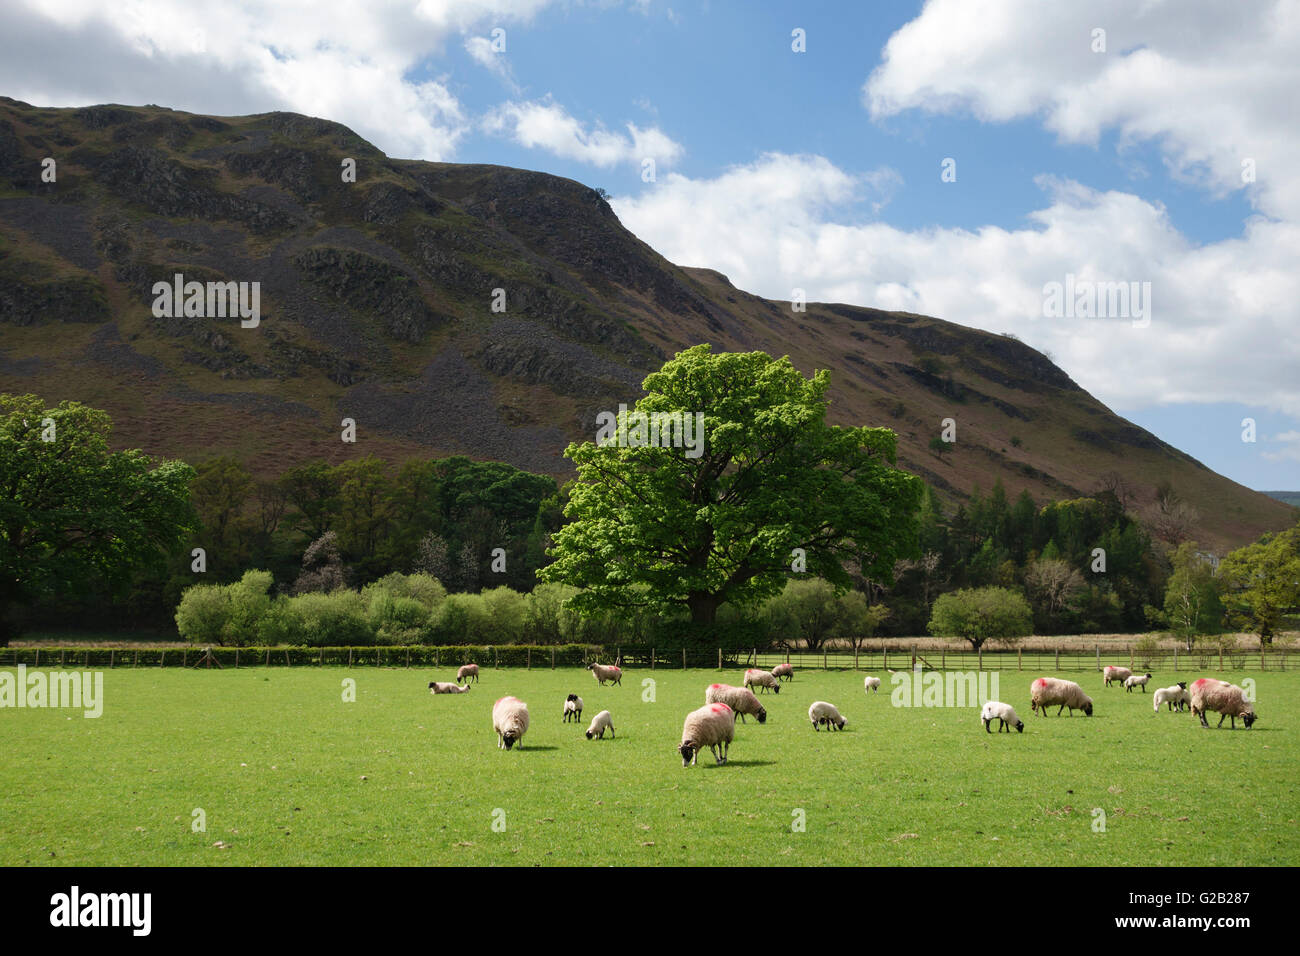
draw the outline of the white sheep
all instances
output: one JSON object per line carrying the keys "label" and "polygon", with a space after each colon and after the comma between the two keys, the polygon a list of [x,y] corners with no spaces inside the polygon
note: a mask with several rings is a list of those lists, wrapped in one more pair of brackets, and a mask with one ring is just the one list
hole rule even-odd
{"label": "white sheep", "polygon": [[1148,673],[1142,676],[1136,675],[1132,675],[1124,679],[1124,686],[1127,692],[1131,692],[1134,687],[1142,687],[1144,694],[1146,685],[1152,678],[1152,674]]}
{"label": "white sheep", "polygon": [[1186,682],[1180,682],[1169,687],[1157,689],[1152,695],[1153,703],[1153,708],[1157,713],[1163,704],[1167,703],[1171,711],[1176,708],[1180,711],[1190,705],[1191,698],[1186,688]]}
{"label": "white sheep", "polygon": [[838,710],[833,704],[823,701],[816,701],[809,707],[808,716],[815,730],[819,730],[820,724],[825,723],[829,729],[833,727],[838,730],[843,730],[848,720],[841,716]]}
{"label": "white sheep", "polygon": [[526,703],[512,696],[506,696],[497,700],[492,710],[493,727],[499,738],[498,748],[510,750],[517,741],[522,748],[522,738],[528,729],[529,721],[529,714]]}
{"label": "white sheep", "polygon": [[590,725],[585,734],[589,741],[595,737],[603,738],[605,730],[608,729],[612,738],[615,736],[612,721],[612,716],[608,710],[603,710],[596,715]]}
{"label": "white sheep", "polygon": [[747,689],[756,684],[765,690],[770,688],[779,695],[780,689],[780,683],[770,672],[758,669],[746,669],[743,683]]}
{"label": "white sheep", "polygon": [[776,665],[771,672],[773,676],[779,679],[789,680],[792,679],[793,673],[792,665],[787,662]]}
{"label": "white sheep", "polygon": [[881,682],[880,678],[873,676],[867,676],[864,680],[864,692],[878,692]]}
{"label": "white sheep", "polygon": [[1057,678],[1039,678],[1031,683],[1031,710],[1045,715],[1047,707],[1059,704],[1058,715],[1068,706],[1072,716],[1074,708],[1083,710],[1086,716],[1092,716],[1093,705],[1091,700],[1077,683]]}
{"label": "white sheep", "polygon": [[1011,705],[997,701],[986,701],[982,708],[980,718],[987,732],[991,733],[991,720],[1000,719],[999,734],[1004,728],[1009,733],[1013,725],[1018,732],[1023,733],[1024,725]]}
{"label": "white sheep", "polygon": [[1129,668],[1121,666],[1107,666],[1103,668],[1104,686],[1110,686],[1112,682],[1121,682],[1131,676],[1132,672]]}
{"label": "white sheep", "polygon": [[563,711],[563,721],[568,722],[571,720],[575,722],[580,720],[583,708],[583,702],[581,697],[575,694],[569,694],[564,704]]}
{"label": "white sheep", "polygon": [[479,669],[477,664],[467,664],[460,667],[457,672],[456,679],[457,683],[466,682],[471,677],[476,683],[479,679]]}
{"label": "white sheep", "polygon": [[718,764],[726,764],[730,742],[734,739],[735,715],[725,703],[717,702],[703,706],[687,715],[683,726],[682,739],[678,751],[682,758],[684,768],[695,764],[699,751],[706,747],[712,751]]}
{"label": "white sheep", "polygon": [[621,685],[621,669],[617,666],[607,666],[593,662],[587,665],[587,669],[591,670],[595,679],[603,686],[606,681],[611,681],[615,684]]}
{"label": "white sheep", "polygon": [[706,704],[720,702],[728,705],[743,722],[747,714],[755,715],[760,724],[765,723],[767,714],[765,709],[754,694],[748,688],[737,688],[729,685],[714,683],[706,689]]}
{"label": "white sheep", "polygon": [[1243,689],[1227,682],[1215,679],[1202,678],[1192,683],[1190,705],[1193,714],[1198,716],[1203,727],[1208,728],[1208,723],[1205,716],[1206,711],[1218,712],[1221,716],[1217,726],[1221,727],[1224,717],[1230,718],[1232,729],[1235,729],[1235,718],[1240,717],[1248,730],[1257,719],[1251,703],[1245,699]]}
{"label": "white sheep", "polygon": [[454,683],[440,682],[434,682],[429,683],[429,688],[432,694],[454,694],[467,692],[470,688],[468,685],[460,686]]}

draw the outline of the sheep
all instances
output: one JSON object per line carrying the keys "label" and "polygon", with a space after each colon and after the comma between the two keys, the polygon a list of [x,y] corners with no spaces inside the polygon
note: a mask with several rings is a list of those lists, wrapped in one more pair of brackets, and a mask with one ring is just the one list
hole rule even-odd
{"label": "sheep", "polygon": [[684,768],[696,764],[699,751],[706,747],[712,751],[718,764],[726,764],[729,746],[734,738],[735,715],[726,703],[716,702],[704,706],[688,714],[684,722],[681,743],[677,749],[682,758]]}
{"label": "sheep", "polygon": [[472,663],[461,666],[457,672],[456,679],[457,683],[466,682],[468,678],[472,678],[476,683],[479,679],[479,670],[478,665]]}
{"label": "sheep", "polygon": [[1152,679],[1152,674],[1148,673],[1143,676],[1134,675],[1127,677],[1124,681],[1124,686],[1127,692],[1131,692],[1134,687],[1142,687],[1144,693],[1146,693],[1145,688],[1146,684]]}
{"label": "sheep", "polygon": [[1071,681],[1054,678],[1039,678],[1031,683],[1031,710],[1045,715],[1048,706],[1059,704],[1058,715],[1067,707],[1071,710],[1071,717],[1074,709],[1082,709],[1086,716],[1092,716],[1093,706],[1091,698],[1086,695],[1078,684]]}
{"label": "sheep", "polygon": [[605,730],[608,729],[612,738],[615,736],[612,721],[612,716],[608,710],[603,710],[596,715],[590,725],[585,734],[589,741],[595,737],[603,738]]}
{"label": "sheep", "polygon": [[615,684],[621,685],[621,669],[617,666],[607,666],[592,662],[587,665],[587,669],[591,670],[595,679],[603,686],[606,681],[611,681]]}
{"label": "sheep", "polygon": [[1235,718],[1240,717],[1248,730],[1257,719],[1252,704],[1244,698],[1243,688],[1217,679],[1201,678],[1192,683],[1190,705],[1192,713],[1198,716],[1204,729],[1209,727],[1205,714],[1207,710],[1220,713],[1220,719],[1217,726],[1221,727],[1224,717],[1231,718],[1231,728],[1235,730]]}
{"label": "sheep", "polygon": [[529,715],[526,703],[512,696],[505,696],[495,702],[492,713],[493,727],[499,738],[498,749],[510,750],[517,741],[522,749],[522,738],[528,729]]}
{"label": "sheep", "polygon": [[428,685],[432,694],[454,694],[467,692],[470,688],[468,685],[460,686],[454,683],[438,682],[434,681]]}
{"label": "sheep", "polygon": [[743,722],[747,714],[755,715],[760,724],[765,723],[767,712],[754,694],[746,688],[737,688],[729,685],[714,683],[706,689],[705,704],[719,702],[727,704]]}
{"label": "sheep", "polygon": [[1132,675],[1132,671],[1128,668],[1121,666],[1106,666],[1103,670],[1104,686],[1110,686],[1112,682],[1116,681],[1121,682]]}
{"label": "sheep", "polygon": [[1176,707],[1180,711],[1190,704],[1191,697],[1186,688],[1186,682],[1179,682],[1175,685],[1157,690],[1152,694],[1153,708],[1157,713],[1163,704],[1167,703],[1171,712]]}
{"label": "sheep", "polygon": [[878,692],[881,682],[880,678],[873,676],[867,676],[864,680],[864,692]]}
{"label": "sheep", "polygon": [[779,695],[780,689],[780,683],[770,672],[757,669],[749,669],[745,671],[744,685],[747,689],[752,685],[759,685],[764,691],[769,688]]}
{"label": "sheep", "polygon": [[793,667],[788,662],[781,663],[774,667],[771,672],[773,676],[779,679],[791,680],[793,675]]}
{"label": "sheep", "polygon": [[566,699],[563,709],[563,721],[566,722],[572,721],[577,722],[580,720],[583,708],[583,702],[581,697],[575,694],[569,694]]}
{"label": "sheep", "polygon": [[838,710],[834,705],[824,701],[816,701],[809,707],[808,716],[815,730],[819,730],[819,725],[823,723],[827,724],[828,730],[832,727],[838,730],[843,730],[848,720],[841,716]]}
{"label": "sheep", "polygon": [[980,718],[987,732],[991,733],[991,720],[996,719],[1000,720],[999,733],[1004,729],[1009,733],[1013,725],[1018,732],[1023,733],[1024,726],[1023,721],[1019,719],[1014,709],[1011,705],[997,701],[986,701],[982,708]]}

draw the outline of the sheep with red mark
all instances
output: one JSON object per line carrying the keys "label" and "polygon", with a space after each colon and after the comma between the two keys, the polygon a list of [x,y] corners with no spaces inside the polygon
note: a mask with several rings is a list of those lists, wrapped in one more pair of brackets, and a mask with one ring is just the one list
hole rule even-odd
{"label": "sheep with red mark", "polygon": [[784,680],[788,680],[792,679],[793,673],[792,665],[787,662],[776,665],[771,672],[774,677]]}
{"label": "sheep with red mark", "polygon": [[681,743],[677,749],[682,758],[684,768],[696,764],[699,751],[707,747],[712,751],[719,766],[726,763],[729,745],[734,738],[735,715],[726,703],[716,702],[707,704],[687,715],[683,728]]}
{"label": "sheep with red mark", "polygon": [[1245,693],[1242,688],[1224,681],[1210,678],[1202,678],[1193,682],[1191,689],[1191,710],[1200,720],[1203,727],[1209,727],[1205,714],[1207,710],[1221,714],[1217,727],[1221,727],[1223,719],[1230,718],[1231,728],[1235,730],[1235,719],[1241,717],[1246,729],[1250,728],[1257,718],[1252,703],[1245,699]]}
{"label": "sheep with red mark", "polygon": [[1130,668],[1119,666],[1106,666],[1103,670],[1104,686],[1110,686],[1112,682],[1117,682],[1121,683],[1133,674]]}
{"label": "sheep with red mark", "polygon": [[767,712],[752,692],[746,688],[740,688],[715,682],[706,689],[706,704],[720,702],[728,705],[743,722],[746,715],[754,715],[760,724],[765,723]]}
{"label": "sheep with red mark", "polygon": [[602,687],[608,681],[621,686],[621,670],[618,666],[612,665],[608,666],[593,662],[587,665],[587,669],[592,671],[594,677]]}
{"label": "sheep with red mark", "polygon": [[457,670],[456,680],[457,684],[467,682],[471,677],[476,683],[479,679],[479,670],[478,665],[470,663],[462,666]]}
{"label": "sheep with red mark", "polygon": [[1064,709],[1069,708],[1072,716],[1074,709],[1082,709],[1086,716],[1092,717],[1093,705],[1091,698],[1086,695],[1077,683],[1057,678],[1044,677],[1036,679],[1031,685],[1031,711],[1045,715],[1049,706],[1058,705],[1058,717]]}
{"label": "sheep with red mark", "polygon": [[744,679],[744,687],[758,686],[764,690],[771,689],[779,695],[780,685],[777,679],[771,672],[759,669],[746,669]]}

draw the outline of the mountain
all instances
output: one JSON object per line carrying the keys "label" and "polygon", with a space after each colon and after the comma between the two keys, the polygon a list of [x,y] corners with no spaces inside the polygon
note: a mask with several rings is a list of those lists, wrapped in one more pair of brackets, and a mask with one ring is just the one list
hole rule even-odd
{"label": "mountain", "polygon": [[[1040,353],[1017,340],[920,315],[813,302],[803,311],[738,290],[717,271],[675,266],[626,230],[597,191],[570,180],[515,168],[392,160],[340,124],[288,113],[213,118],[154,106],[47,109],[0,97],[0,391],[38,393],[50,402],[73,398],[111,412],[117,444],[195,461],[229,451],[260,473],[274,473],[310,458],[471,455],[565,478],[572,472],[561,452],[569,441],[593,437],[597,412],[636,400],[643,377],[679,349],[707,340],[718,350],[759,350],[790,357],[800,370],[832,369],[831,421],[889,426],[899,434],[900,465],[924,477],[950,503],[1001,478],[1010,496],[1026,488],[1039,500],[1086,495],[1108,475],[1121,475],[1140,509],[1165,481],[1200,512],[1196,534],[1204,546],[1233,547],[1291,522],[1289,506],[1231,481],[1110,411]],[[259,283],[260,321],[155,316],[153,285],[179,273],[188,281]],[[940,456],[927,447],[949,416],[957,422],[957,443]],[[339,440],[343,418],[356,420],[357,444]],[[492,312],[493,289],[505,289],[505,312]],[[54,182],[42,177],[44,159],[53,159]],[[355,161],[355,182],[344,181],[348,159]]]}

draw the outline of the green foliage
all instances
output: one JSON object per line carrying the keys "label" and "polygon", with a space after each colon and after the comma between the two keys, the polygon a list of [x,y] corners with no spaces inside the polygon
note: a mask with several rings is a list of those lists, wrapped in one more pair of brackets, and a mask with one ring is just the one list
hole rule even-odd
{"label": "green foliage", "polygon": [[175,615],[178,631],[182,638],[196,644],[223,644],[225,639],[225,628],[230,616],[230,600],[227,588],[221,585],[199,584],[189,588],[183,593]]}
{"label": "green foliage", "polygon": [[1218,574],[1233,623],[1260,635],[1261,646],[1267,646],[1284,621],[1286,615],[1300,611],[1300,524],[1277,534],[1266,534],[1259,541],[1228,554],[1219,565]]}
{"label": "green foliage", "polygon": [[137,450],[109,452],[108,439],[111,426],[108,414],[71,401],[49,409],[38,396],[0,394],[0,539],[0,646],[6,645],[11,632],[10,611],[39,599],[82,593],[92,581],[120,594],[140,572],[165,570],[167,555],[177,553],[198,525],[187,488],[195,473],[190,466],[176,460],[156,463]]}
{"label": "green foliage", "polygon": [[628,442],[630,419],[625,414],[617,427],[622,440],[570,445],[566,452],[578,468],[566,514],[573,521],[555,534],[554,561],[540,577],[582,588],[571,606],[585,613],[643,606],[661,614],[684,608],[698,624],[712,622],[720,605],[752,606],[782,589],[796,548],[805,550],[808,572],[842,587],[850,583],[845,561],[873,577],[888,577],[897,558],[914,552],[922,482],[895,467],[895,435],[887,429],[834,427],[825,425],[827,372],[806,380],[786,358],[776,360],[761,352],[713,354],[708,344],[686,350],[644,381],[648,395],[637,403],[636,412],[703,414],[705,440],[698,457],[689,457],[687,448]]}
{"label": "green foliage", "polygon": [[330,593],[314,592],[279,598],[273,603],[259,623],[258,637],[263,644],[292,644],[312,646],[358,646],[375,643],[375,633],[368,618],[366,605],[358,592],[341,589]]}
{"label": "green foliage", "polygon": [[1168,582],[1163,609],[1164,616],[1170,627],[1185,643],[1188,650],[1192,649],[1198,635],[1213,634],[1219,631],[1223,616],[1223,607],[1218,596],[1218,586],[1211,565],[1197,554],[1195,542],[1184,542],[1170,555],[1174,570]]}
{"label": "green foliage", "polygon": [[992,587],[977,589],[964,589],[942,595],[935,601],[929,625],[929,633],[939,636],[954,636],[966,639],[977,651],[988,639],[1012,644],[1019,638],[1031,634],[1033,629],[1032,611],[1022,595],[1008,589]]}

